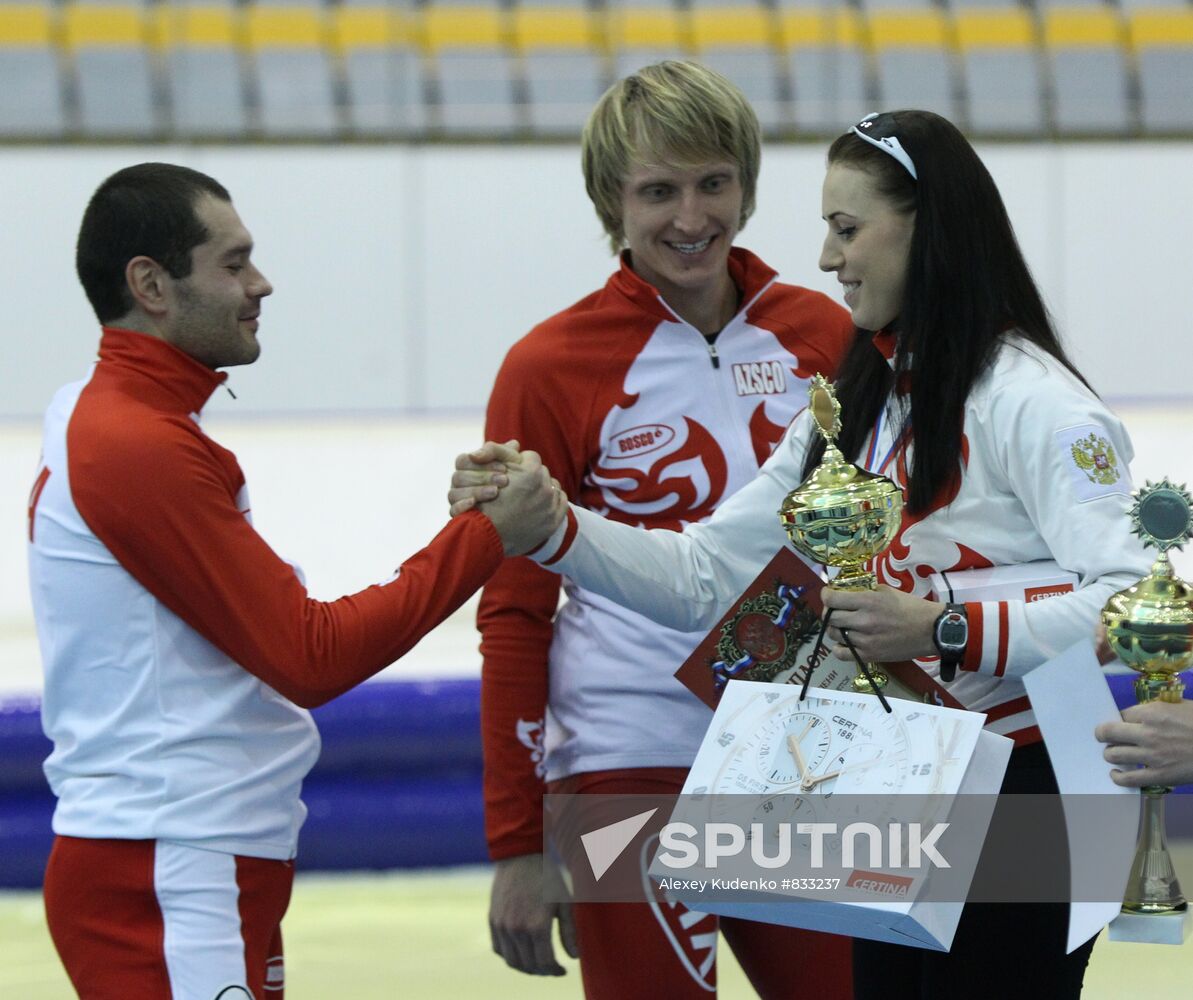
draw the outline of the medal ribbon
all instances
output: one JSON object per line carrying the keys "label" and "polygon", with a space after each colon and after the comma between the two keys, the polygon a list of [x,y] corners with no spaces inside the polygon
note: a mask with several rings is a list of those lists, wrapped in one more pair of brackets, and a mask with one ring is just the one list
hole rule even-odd
{"label": "medal ribbon", "polygon": [[878,451],[880,438],[886,421],[887,408],[884,404],[876,419],[864,466],[867,471],[883,473],[890,464],[906,435],[906,431],[896,436],[892,436],[892,441],[886,454],[876,469],[874,463]]}

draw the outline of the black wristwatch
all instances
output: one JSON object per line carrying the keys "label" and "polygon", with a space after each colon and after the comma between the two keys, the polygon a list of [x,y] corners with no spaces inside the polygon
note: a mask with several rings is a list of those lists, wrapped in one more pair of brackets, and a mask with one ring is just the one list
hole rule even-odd
{"label": "black wristwatch", "polygon": [[940,654],[940,679],[947,682],[954,680],[957,666],[963,657],[967,646],[968,638],[968,621],[966,609],[963,604],[949,603],[937,618],[934,625],[933,634],[934,642]]}

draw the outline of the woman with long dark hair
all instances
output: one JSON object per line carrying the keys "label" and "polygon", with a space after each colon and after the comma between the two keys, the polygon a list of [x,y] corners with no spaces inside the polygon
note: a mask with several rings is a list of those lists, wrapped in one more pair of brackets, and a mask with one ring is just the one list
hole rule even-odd
{"label": "woman with long dark hair", "polygon": [[[822,213],[828,228],[819,265],[839,277],[858,332],[837,379],[843,426],[838,445],[853,461],[893,478],[906,494],[903,518],[894,542],[871,566],[881,585],[873,592],[823,592],[836,628],[847,629],[858,654],[875,662],[916,661],[920,683],[944,702],[987,714],[987,728],[1015,741],[1003,792],[1056,792],[1056,784],[1021,677],[1075,642],[1087,639],[1104,600],[1145,573],[1148,565],[1125,517],[1132,450],[1126,433],[1065,355],[1020,251],[997,188],[972,146],[948,120],[921,110],[868,116],[835,141],[829,150]],[[758,477],[703,522],[679,531],[638,531],[574,507],[533,558],[584,586],[676,628],[710,628],[786,539],[775,513],[783,499],[818,463],[825,447],[806,413],[797,418]],[[855,945],[855,988],[859,997],[1078,996],[1092,940],[1066,955],[1067,905],[1056,903],[968,904],[948,954],[858,940]],[[1006,599],[943,604],[932,591],[931,574],[1047,561],[1077,575],[1074,590],[1039,602]],[[460,460],[450,496],[457,514],[491,491],[489,462],[516,461],[516,453],[491,444]],[[998,880],[986,860],[978,878]]]}

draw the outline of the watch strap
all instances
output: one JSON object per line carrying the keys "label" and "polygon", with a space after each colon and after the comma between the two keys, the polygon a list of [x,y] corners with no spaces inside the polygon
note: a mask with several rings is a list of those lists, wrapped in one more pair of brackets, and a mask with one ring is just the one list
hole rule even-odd
{"label": "watch strap", "polygon": [[[933,628],[933,640],[940,655],[940,679],[945,682],[950,682],[955,678],[957,666],[963,657],[968,640],[968,615],[964,604],[948,603],[937,618]],[[964,637],[960,643],[947,642],[942,635],[942,628],[961,623]]]}

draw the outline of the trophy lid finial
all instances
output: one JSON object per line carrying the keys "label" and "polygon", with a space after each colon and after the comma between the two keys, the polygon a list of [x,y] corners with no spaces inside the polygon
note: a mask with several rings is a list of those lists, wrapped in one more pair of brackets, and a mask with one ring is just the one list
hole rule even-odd
{"label": "trophy lid finial", "polygon": [[821,374],[817,373],[813,377],[809,386],[809,400],[813,417],[821,434],[830,446],[841,432],[841,406],[835,395],[832,384]]}
{"label": "trophy lid finial", "polygon": [[1134,492],[1131,497],[1136,501],[1129,511],[1133,532],[1141,538],[1145,547],[1153,547],[1164,553],[1173,548],[1180,549],[1193,535],[1193,499],[1183,484],[1179,487],[1166,478],[1157,483],[1147,481],[1145,487]]}

